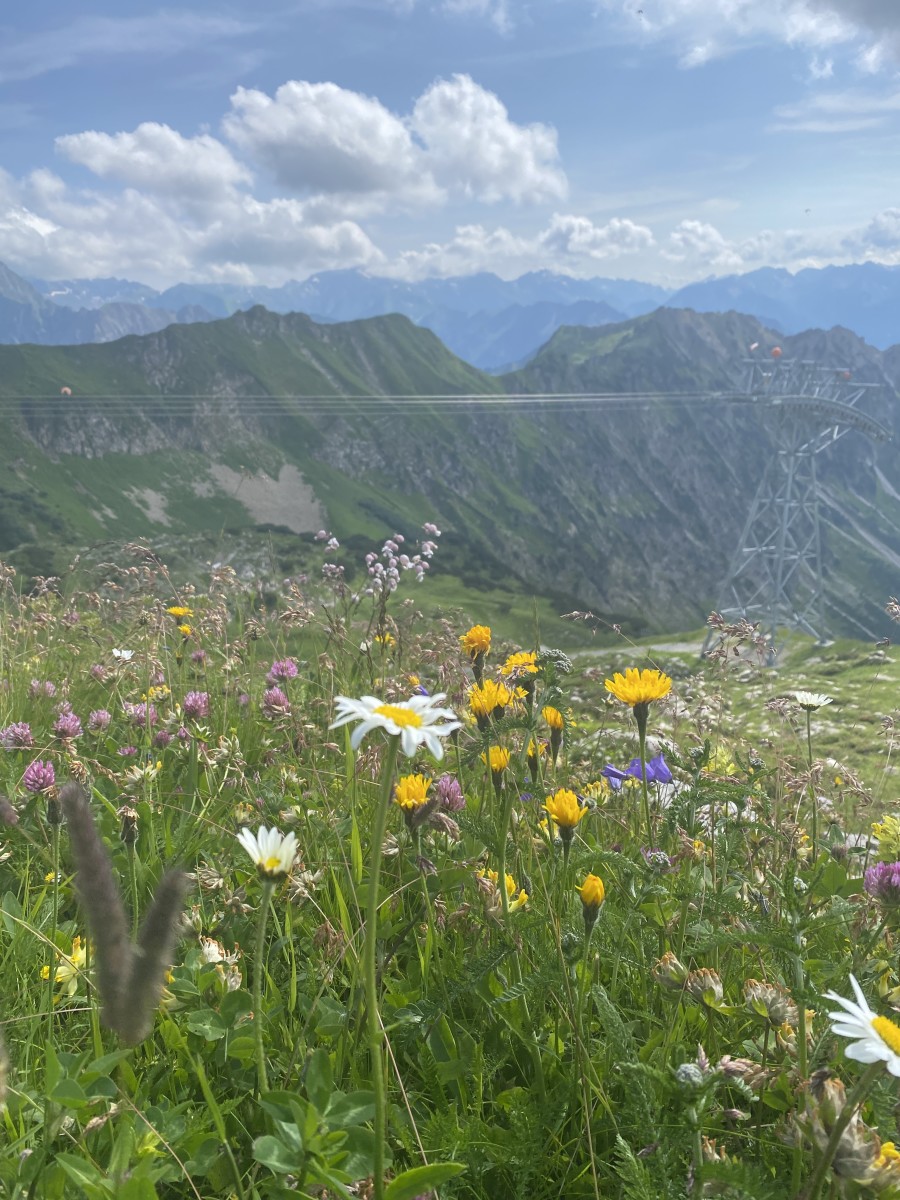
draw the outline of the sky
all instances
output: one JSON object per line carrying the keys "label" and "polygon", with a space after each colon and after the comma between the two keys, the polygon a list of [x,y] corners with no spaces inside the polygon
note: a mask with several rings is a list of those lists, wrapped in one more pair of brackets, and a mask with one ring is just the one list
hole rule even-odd
{"label": "sky", "polygon": [[0,261],[25,276],[47,279],[118,276],[162,288],[179,281],[278,284],[325,270],[351,268],[407,280],[491,271],[509,279],[531,270],[646,280],[669,286],[769,266],[790,268],[869,261],[900,265],[900,0],[257,0],[253,3],[201,0],[163,7],[142,1],[96,0],[79,6],[45,0],[0,14]]}

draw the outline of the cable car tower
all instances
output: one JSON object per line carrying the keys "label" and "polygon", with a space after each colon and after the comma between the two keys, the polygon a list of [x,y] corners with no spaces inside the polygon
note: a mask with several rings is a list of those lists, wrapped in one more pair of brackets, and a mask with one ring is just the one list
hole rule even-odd
{"label": "cable car tower", "polygon": [[[854,382],[850,371],[803,360],[786,360],[777,346],[769,359],[746,358],[747,379],[745,390],[748,401],[757,407],[773,435],[775,451],[766,465],[718,597],[716,609],[729,622],[741,617],[759,623],[772,648],[778,628],[800,629],[823,643],[828,640],[823,608],[824,589],[819,507],[821,496],[816,473],[816,456],[854,429],[877,441],[889,441],[890,433],[878,422],[855,408],[864,393],[880,385]],[[716,635],[711,629],[702,648],[705,654]]]}

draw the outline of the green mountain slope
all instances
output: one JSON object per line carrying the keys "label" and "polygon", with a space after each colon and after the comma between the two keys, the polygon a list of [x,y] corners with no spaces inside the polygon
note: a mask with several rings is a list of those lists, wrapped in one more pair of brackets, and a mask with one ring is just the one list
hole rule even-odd
{"label": "green mountain slope", "polygon": [[[473,586],[553,596],[559,604],[592,609],[635,630],[696,627],[709,610],[773,440],[755,413],[731,406],[692,408],[664,401],[652,407],[540,402],[522,405],[403,404],[390,396],[625,390],[726,390],[739,385],[742,355],[751,341],[773,339],[751,318],[666,311],[600,329],[561,329],[527,367],[498,381],[455,358],[433,334],[398,316],[327,325],[258,308],[223,320],[100,345],[0,347],[0,406],[7,431],[0,447],[0,552],[45,573],[80,546],[144,536],[154,541],[208,535],[225,547],[265,527],[302,540],[321,527],[332,529],[353,553],[395,528],[407,534],[433,519],[446,531],[436,567]],[[894,450],[877,459],[868,443],[848,438],[831,452],[825,475],[835,499],[829,543],[835,605],[842,621],[876,622],[900,545],[892,532],[899,489]],[[860,356],[859,367],[885,381],[880,356],[851,335],[828,334],[816,353]]]}

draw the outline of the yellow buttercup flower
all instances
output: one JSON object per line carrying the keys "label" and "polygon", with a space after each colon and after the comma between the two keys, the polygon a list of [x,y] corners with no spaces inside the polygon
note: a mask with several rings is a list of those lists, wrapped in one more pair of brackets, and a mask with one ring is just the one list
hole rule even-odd
{"label": "yellow buttercup flower", "polygon": [[491,645],[491,628],[484,625],[474,625],[459,639],[463,649],[473,658],[479,655],[484,656],[489,652]]}
{"label": "yellow buttercup flower", "polygon": [[627,668],[625,674],[615,673],[612,680],[606,679],[605,684],[606,689],[621,702],[633,707],[648,704],[653,701],[664,698],[670,691],[672,683],[671,677],[657,670]]}
{"label": "yellow buttercup flower", "polygon": [[412,811],[427,803],[428,793],[432,781],[421,774],[401,776],[395,787],[394,800],[404,811]]}
{"label": "yellow buttercup flower", "polygon": [[565,837],[566,831],[569,831],[569,837],[574,829],[586,814],[587,810],[581,806],[575,793],[568,789],[560,788],[549,798],[543,807],[560,828],[561,834]]}

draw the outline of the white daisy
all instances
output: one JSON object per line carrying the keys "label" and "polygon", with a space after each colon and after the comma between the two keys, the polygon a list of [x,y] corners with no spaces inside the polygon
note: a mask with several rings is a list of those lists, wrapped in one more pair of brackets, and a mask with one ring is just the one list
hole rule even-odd
{"label": "white daisy", "polygon": [[261,874],[271,878],[288,874],[292,866],[298,850],[297,838],[293,831],[285,836],[276,828],[268,829],[262,826],[256,835],[245,826],[236,837],[256,864]]}
{"label": "white daisy", "polygon": [[133,650],[113,648],[112,653],[113,657],[119,660],[126,662],[130,661],[133,658],[134,652]]}
{"label": "white daisy", "polygon": [[807,711],[814,711],[829,704],[833,703],[833,698],[827,695],[805,691],[795,691],[793,697],[796,703],[803,709]]}
{"label": "white daisy", "polygon": [[900,1027],[888,1018],[876,1014],[869,1006],[855,977],[851,974],[849,978],[856,997],[856,1003],[831,992],[825,993],[825,997],[838,1003],[843,1010],[829,1013],[832,1024],[832,1032],[839,1036],[855,1039],[845,1052],[848,1058],[864,1063],[883,1061],[891,1074],[900,1078]]}
{"label": "white daisy", "polygon": [[406,756],[412,757],[421,744],[437,759],[442,759],[444,751],[440,740],[462,726],[453,710],[437,706],[445,697],[444,692],[430,696],[413,696],[407,702],[387,703],[375,697],[367,696],[357,699],[342,696],[336,697],[337,719],[330,725],[332,729],[356,720],[361,722],[354,730],[351,737],[351,746],[355,749],[372,729],[383,728],[389,735],[401,737],[401,749]]}

